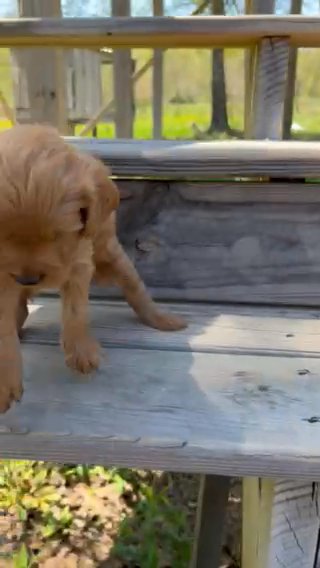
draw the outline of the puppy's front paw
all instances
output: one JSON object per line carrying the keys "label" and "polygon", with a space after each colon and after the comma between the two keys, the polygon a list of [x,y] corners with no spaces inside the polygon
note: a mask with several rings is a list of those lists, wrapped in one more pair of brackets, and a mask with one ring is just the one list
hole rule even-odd
{"label": "puppy's front paw", "polygon": [[64,340],[63,344],[64,344],[65,359],[67,366],[83,374],[91,373],[99,367],[100,357],[99,358],[100,347],[98,342],[93,338],[88,335],[71,342]]}
{"label": "puppy's front paw", "polygon": [[[23,393],[22,379],[21,372],[18,368],[16,369],[9,369],[5,365],[6,373],[1,373],[0,382],[0,413],[5,413],[10,407],[14,401],[18,402],[21,400]],[[0,361],[0,370],[1,368],[1,359]]]}
{"label": "puppy's front paw", "polygon": [[181,330],[186,328],[188,324],[184,319],[179,316],[169,313],[165,313],[158,311],[156,311],[149,316],[146,321],[147,325],[159,330],[164,331],[176,331]]}

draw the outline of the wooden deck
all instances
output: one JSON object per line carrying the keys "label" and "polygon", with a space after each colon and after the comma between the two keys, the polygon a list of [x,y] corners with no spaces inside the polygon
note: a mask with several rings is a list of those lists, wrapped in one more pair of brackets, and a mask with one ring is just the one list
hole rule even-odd
{"label": "wooden deck", "polygon": [[93,328],[103,347],[103,361],[100,369],[92,378],[82,379],[67,370],[58,343],[60,309],[56,299],[41,299],[32,306],[23,341],[25,394],[22,403],[0,419],[2,458],[26,458],[50,460],[66,463],[90,462],[106,464],[232,475],[248,475],[293,476],[311,479],[318,478],[320,465],[320,310],[311,310],[241,307],[218,305],[172,305],[175,311],[184,315],[191,322],[188,330],[174,334],[153,331],[138,323],[127,306],[122,303],[93,300],[91,304]]}

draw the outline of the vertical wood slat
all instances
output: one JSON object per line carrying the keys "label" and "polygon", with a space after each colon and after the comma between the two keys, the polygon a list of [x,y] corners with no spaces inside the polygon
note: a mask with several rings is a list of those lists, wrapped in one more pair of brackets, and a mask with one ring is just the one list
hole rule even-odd
{"label": "vertical wood slat", "polygon": [[[252,129],[252,110],[253,102],[252,98],[253,94],[253,83],[252,85],[254,67],[254,63],[256,55],[256,47],[245,50],[245,91],[244,126],[245,136],[248,138]],[[259,15],[270,14],[274,13],[275,0],[245,0],[245,10],[246,14],[255,14]]]}
{"label": "vertical wood slat", "polygon": [[[14,50],[14,54],[21,71],[26,73],[26,80],[30,109],[30,117],[27,122],[48,122],[55,126],[64,134],[70,134],[68,125],[67,112],[66,89],[66,78],[64,58],[64,53],[62,49],[44,49],[38,50],[34,48],[30,48],[22,50]],[[62,17],[61,4],[60,0],[19,0],[19,15],[22,17]]]}
{"label": "vertical wood slat", "polygon": [[[161,49],[155,49],[153,57],[153,87],[152,91],[153,97],[152,105],[153,113],[153,139],[162,139],[162,126],[163,104],[163,67],[164,51]],[[163,16],[163,0],[153,0],[153,16]]]}
{"label": "vertical wood slat", "polygon": [[[116,138],[133,138],[133,95],[132,74],[131,49],[115,49],[113,59],[114,96],[115,104],[115,116]],[[130,16],[131,11],[130,4],[130,0],[112,0],[112,15],[116,17]]]}
{"label": "vertical wood slat", "polygon": [[201,475],[200,484],[195,533],[195,539],[191,564],[190,568],[219,568],[220,565],[225,516],[228,499],[230,484],[229,478],[221,476],[207,475]]}
{"label": "vertical wood slat", "polygon": [[[295,93],[296,75],[297,66],[298,50],[295,48],[290,48],[289,54],[287,86],[284,107],[283,130],[283,134],[285,139],[291,139],[291,129],[293,116],[294,102]],[[291,0],[291,14],[301,14],[302,8],[302,0]]]}
{"label": "vertical wood slat", "polygon": [[251,126],[250,137],[254,139],[261,139],[265,138],[277,140],[282,138],[283,130],[283,122],[284,102],[285,98],[289,55],[289,46],[287,40],[280,38],[267,38],[262,40],[256,52],[254,71],[252,99]]}

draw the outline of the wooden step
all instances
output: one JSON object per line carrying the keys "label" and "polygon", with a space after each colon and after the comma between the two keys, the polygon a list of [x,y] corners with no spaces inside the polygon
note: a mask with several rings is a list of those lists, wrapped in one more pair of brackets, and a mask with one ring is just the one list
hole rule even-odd
{"label": "wooden step", "polygon": [[100,370],[89,378],[78,377],[66,368],[58,343],[60,307],[57,299],[39,299],[32,307],[32,312],[26,326],[23,343],[25,393],[22,402],[0,418],[0,454],[2,458],[25,458],[72,463],[91,463],[234,475],[260,475],[318,478],[320,468],[320,310],[310,310],[175,304],[171,308],[187,317],[190,323],[188,330],[177,333],[163,333],[148,329],[137,322],[128,307],[120,302],[91,301],[93,331],[103,344],[103,359]]}

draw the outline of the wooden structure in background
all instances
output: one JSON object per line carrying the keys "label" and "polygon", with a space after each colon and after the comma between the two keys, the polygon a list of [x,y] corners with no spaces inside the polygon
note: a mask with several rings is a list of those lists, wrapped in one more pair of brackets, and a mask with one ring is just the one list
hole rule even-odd
{"label": "wooden structure in background", "polygon": [[58,44],[65,48],[99,48],[103,47],[118,48],[192,48],[237,47],[242,48],[254,46],[264,37],[288,37],[289,45],[295,47],[320,47],[320,38],[318,30],[320,16],[254,16],[200,16],[196,18],[192,16],[169,18],[164,17],[154,18],[123,17],[103,18],[83,18],[67,18],[60,21],[53,19],[20,19],[0,20],[0,47],[53,47]]}
{"label": "wooden structure in background", "polygon": [[[291,129],[293,117],[295,90],[298,52],[296,48],[291,47],[289,52],[288,73],[286,95],[284,105],[283,128],[283,135],[284,139],[291,139]],[[291,14],[301,14],[302,8],[302,0],[291,0]]]}
{"label": "wooden structure in background", "polygon": [[[16,86],[19,82],[22,88],[14,89],[16,96],[16,117],[19,122],[45,122],[53,124],[63,133],[67,134],[69,130],[68,113],[66,99],[66,73],[63,50],[58,48],[37,50],[31,48],[13,51],[14,68],[19,69],[19,74],[14,76]],[[27,18],[49,17],[56,18],[62,17],[60,0],[19,0],[19,16]],[[21,113],[21,108],[27,109],[27,113]],[[20,92],[25,100],[21,100]]]}
{"label": "wooden structure in background", "polygon": [[[62,132],[67,133],[74,123],[87,121],[101,104],[102,96],[101,64],[102,58],[100,51],[75,49],[63,51],[58,49],[44,49],[40,50],[31,49],[12,49],[11,53],[13,78],[13,89],[16,120],[21,123],[28,122],[48,122],[58,127]],[[21,17],[61,17],[61,0],[19,0],[19,12]]]}
{"label": "wooden structure in background", "polygon": [[[273,142],[256,141],[208,143],[150,141],[146,142],[69,140],[109,163],[126,195],[119,210],[119,237],[156,298],[170,302],[173,309],[188,318],[189,328],[177,334],[161,334],[129,321],[129,310],[110,293],[92,288],[92,319],[95,333],[110,355],[90,384],[82,381],[74,388],[75,378],[67,371],[59,351],[57,298],[42,298],[33,306],[23,344],[26,395],[21,405],[0,418],[0,453],[5,458],[26,458],[186,471],[203,474],[196,536],[201,546],[194,549],[193,566],[197,568],[216,568],[222,532],[211,533],[207,528],[220,526],[229,481],[220,476],[244,476],[243,568],[315,568],[320,520],[318,479],[320,474],[319,412],[320,402],[320,296],[319,292],[320,184],[307,180],[320,178],[319,143],[289,143],[281,141],[289,50],[292,45],[320,45],[320,18],[262,17],[179,19],[117,19],[101,21],[18,22],[11,25],[12,43],[79,44],[121,46],[148,45],[152,48],[222,44],[225,33],[225,45],[256,45],[250,124],[254,138],[273,138]],[[0,21],[0,44],[9,43],[9,26]],[[219,493],[219,507],[212,507]]]}
{"label": "wooden structure in background", "polygon": [[[153,57],[153,74],[152,78],[153,82],[152,97],[153,121],[153,139],[162,139],[162,125],[163,103],[163,49],[155,49]],[[163,6],[163,0],[153,0],[153,15],[156,17],[164,15]]]}
{"label": "wooden structure in background", "polygon": [[[131,49],[123,49],[119,50],[115,49],[113,57],[113,76],[114,86],[115,116],[116,138],[133,138],[134,102],[132,77],[134,69],[132,68]],[[130,17],[130,0],[112,0],[112,15],[115,17]]]}
{"label": "wooden structure in background", "polygon": [[[101,107],[95,112],[91,118],[80,132],[81,137],[88,134],[97,124],[103,117],[105,113],[108,113],[113,111],[115,104],[115,100],[114,98],[106,103],[103,103]],[[146,74],[149,69],[153,68],[154,64],[154,58],[152,57],[139,69],[132,76],[132,87]],[[153,98],[153,119],[156,124],[158,120],[157,128],[160,133],[159,123],[162,122],[162,117],[160,120],[160,113],[156,106],[159,105],[160,96],[159,93],[156,97],[156,102]],[[191,16],[201,14],[209,4],[209,0],[205,0],[192,12]],[[166,50],[161,50],[162,54],[161,58],[163,61],[163,52]],[[154,75],[160,76],[160,71],[159,71]],[[164,75],[162,70],[161,75]],[[160,81],[157,78],[157,83]],[[163,84],[163,77],[162,82]]]}
{"label": "wooden structure in background", "polygon": [[[101,105],[102,97],[102,89],[101,72],[102,56],[98,51],[74,49],[64,51],[65,75],[65,86],[66,108],[67,118],[69,123],[79,123],[89,120],[97,107]],[[28,75],[31,63],[34,53],[30,54],[29,50],[20,49],[16,50],[12,50],[12,64],[15,108],[18,122],[25,122],[32,121],[32,113],[30,109],[30,105],[28,93]],[[43,114],[46,115],[46,107],[43,107]],[[39,80],[38,74],[36,79]],[[45,115],[43,120],[46,121]]]}

